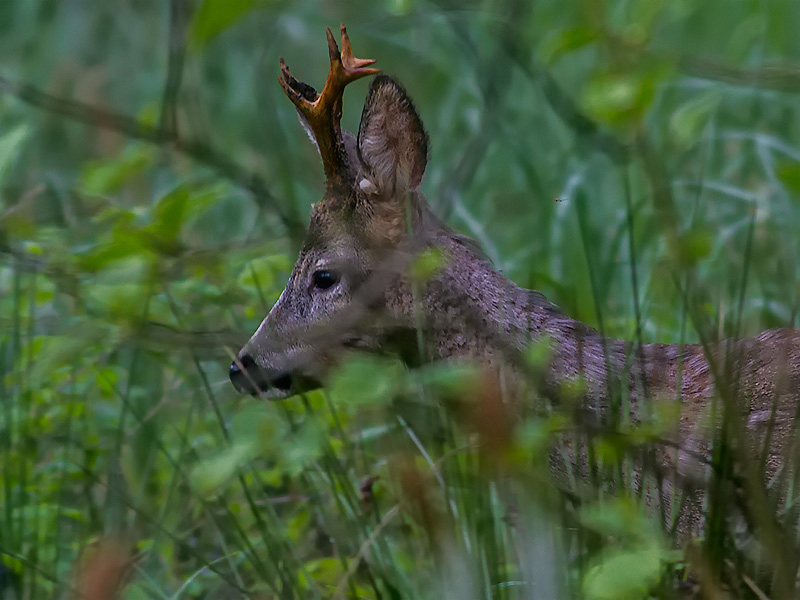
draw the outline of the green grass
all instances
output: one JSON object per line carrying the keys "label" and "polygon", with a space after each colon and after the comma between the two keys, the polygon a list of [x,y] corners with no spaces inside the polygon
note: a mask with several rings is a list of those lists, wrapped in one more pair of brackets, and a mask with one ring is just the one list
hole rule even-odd
{"label": "green grass", "polygon": [[[551,478],[548,451],[572,425],[567,411],[546,407],[536,395],[522,417],[476,430],[471,416],[445,399],[460,395],[466,374],[443,365],[410,372],[394,361],[359,356],[342,367],[326,390],[272,405],[236,395],[226,378],[229,361],[276,300],[291,268],[311,204],[324,189],[317,157],[275,80],[280,55],[304,81],[321,84],[327,68],[324,28],[346,22],[357,54],[370,57],[405,84],[431,134],[431,157],[423,188],[434,207],[454,228],[479,240],[496,265],[518,283],[541,291],[568,313],[616,337],[647,342],[694,342],[796,324],[800,289],[800,70],[799,8],[788,0],[762,5],[716,1],[569,3],[558,2],[428,3],[196,2],[192,13],[180,0],[111,3],[106,6],[33,0],[0,4],[0,557],[0,598],[68,597],[81,563],[93,578],[104,564],[90,553],[99,540],[115,540],[131,557],[124,598],[603,598],[678,597],[687,566],[706,591],[722,584],[735,598],[794,597],[774,581],[773,549],[732,544],[732,525],[722,520],[688,551],[640,500],[630,480],[634,451],[646,434],[622,422],[622,432],[589,442],[603,466],[585,484],[576,476],[579,501]],[[348,89],[343,123],[354,130],[367,83]],[[711,495],[708,515],[727,514],[731,497]],[[363,390],[363,372],[381,386]]]}

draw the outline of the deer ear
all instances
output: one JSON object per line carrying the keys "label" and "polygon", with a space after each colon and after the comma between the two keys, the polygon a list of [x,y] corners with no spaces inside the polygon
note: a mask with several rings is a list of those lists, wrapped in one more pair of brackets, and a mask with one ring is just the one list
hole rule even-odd
{"label": "deer ear", "polygon": [[358,153],[362,163],[367,169],[372,181],[382,193],[404,192],[415,189],[420,183],[423,177],[427,161],[428,139],[420,118],[405,90],[392,77],[380,75],[372,81],[362,114],[358,135]]}

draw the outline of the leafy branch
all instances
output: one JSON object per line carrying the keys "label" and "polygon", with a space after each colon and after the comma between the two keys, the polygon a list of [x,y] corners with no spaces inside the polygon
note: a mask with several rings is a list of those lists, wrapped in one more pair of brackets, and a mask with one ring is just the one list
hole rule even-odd
{"label": "leafy branch", "polygon": [[0,74],[0,92],[13,96],[26,104],[53,114],[100,129],[111,130],[131,138],[158,146],[163,149],[183,154],[208,167],[224,178],[251,192],[256,203],[262,208],[268,207],[277,214],[290,235],[294,236],[303,230],[302,224],[286,210],[268,189],[266,184],[260,176],[245,169],[230,159],[225,154],[201,140],[179,136],[172,127],[148,125],[130,116],[78,101],[49,94],[28,83],[16,83]]}

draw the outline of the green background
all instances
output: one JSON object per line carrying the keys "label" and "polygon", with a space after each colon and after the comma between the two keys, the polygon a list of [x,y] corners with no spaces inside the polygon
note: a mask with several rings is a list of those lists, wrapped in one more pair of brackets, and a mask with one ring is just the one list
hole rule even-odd
{"label": "green background", "polygon": [[[203,0],[87,2],[0,0],[0,560],[0,598],[62,598],[75,586],[76,565],[102,539],[112,539],[132,555],[124,598],[334,597],[396,598],[637,597],[672,594],[687,559],[635,501],[598,483],[578,512],[548,478],[546,446],[565,415],[533,416],[517,426],[504,476],[472,445],[469,428],[437,403],[437,389],[455,390],[467,375],[443,366],[414,374],[391,360],[360,357],[344,365],[328,391],[272,405],[236,395],[226,376],[230,360],[279,296],[301,241],[310,205],[324,190],[320,162],[276,80],[281,55],[299,78],[321,88],[328,67],[324,28],[346,23],[357,56],[369,57],[406,86],[430,134],[430,161],[422,187],[435,211],[455,229],[477,239],[496,266],[519,284],[541,291],[567,313],[615,337],[674,343],[741,335],[795,323],[800,291],[800,35],[800,4],[790,0],[762,2],[661,0],[494,2]],[[719,576],[745,597],[751,592],[738,572],[769,581],[760,554],[711,554]],[[355,130],[368,83],[360,80],[346,91],[343,125]],[[399,400],[435,413],[443,433],[417,426],[397,405]],[[628,429],[606,444],[615,458],[649,434]],[[359,480],[380,475],[369,503],[359,497]],[[439,514],[436,532],[415,512]]]}

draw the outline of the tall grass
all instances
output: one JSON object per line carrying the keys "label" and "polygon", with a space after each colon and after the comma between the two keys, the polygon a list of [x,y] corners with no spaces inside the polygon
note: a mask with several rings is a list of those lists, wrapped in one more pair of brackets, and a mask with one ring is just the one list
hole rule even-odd
{"label": "tall grass", "polygon": [[[662,484],[656,471],[636,482],[638,458],[656,434],[627,421],[622,393],[619,428],[599,437],[574,426],[568,413],[532,392],[523,416],[510,417],[492,392],[474,394],[473,410],[452,401],[468,395],[472,375],[448,364],[409,370],[393,359],[355,356],[338,369],[326,389],[275,404],[237,396],[226,379],[231,357],[275,302],[288,276],[311,203],[321,196],[323,170],[275,81],[279,54],[306,80],[321,83],[327,68],[323,29],[344,20],[359,54],[375,58],[409,88],[433,142],[424,191],[453,227],[477,239],[498,268],[522,285],[540,290],[567,313],[617,338],[675,343],[704,342],[796,323],[800,289],[800,175],[797,6],[787,0],[760,6],[725,2],[493,3],[244,3],[126,2],[95,6],[32,0],[0,4],[0,588],[0,598],[102,597],[122,585],[124,598],[603,598],[680,597],[700,585],[708,596],[792,598],[775,558],[798,553],[793,535],[789,549],[764,547],[769,537],[747,535],[737,519],[725,443],[714,446],[704,531],[691,544],[676,527],[681,494],[667,507],[646,501],[646,491]],[[551,452],[566,440],[587,447],[594,467],[565,485],[550,474]],[[756,506],[769,526],[797,530],[794,507]],[[345,102],[344,125],[355,129],[365,87],[354,85]]]}

